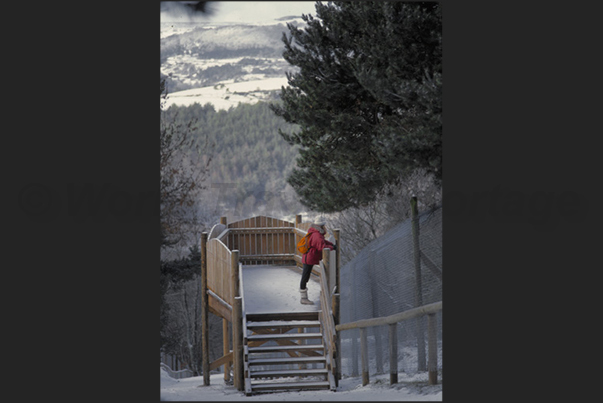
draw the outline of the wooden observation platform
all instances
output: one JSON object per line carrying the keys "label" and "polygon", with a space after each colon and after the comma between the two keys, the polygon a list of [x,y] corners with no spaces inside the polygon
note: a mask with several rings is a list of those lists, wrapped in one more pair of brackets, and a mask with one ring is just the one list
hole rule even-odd
{"label": "wooden observation platform", "polygon": [[[314,305],[299,305],[299,281],[301,274],[301,256],[296,248],[297,243],[307,232],[312,223],[302,223],[302,216],[297,214],[295,223],[264,216],[258,216],[227,224],[225,217],[201,238],[203,367],[204,386],[210,384],[210,370],[223,366],[225,381],[230,381],[231,366],[234,386],[248,396],[257,393],[287,390],[336,389],[341,375],[340,341],[334,326],[339,325],[339,251],[324,250],[321,263],[313,269],[315,288],[319,290],[319,296]],[[283,290],[298,301],[294,305],[266,303],[271,309],[246,309],[245,294],[259,294],[268,299],[275,289],[270,290],[272,276],[292,276],[291,290]],[[208,312],[223,318],[223,335],[224,355],[216,361],[209,363]],[[339,230],[333,230],[332,234],[339,245]],[[262,283],[267,289],[253,289]],[[233,336],[229,338],[229,323]]]}

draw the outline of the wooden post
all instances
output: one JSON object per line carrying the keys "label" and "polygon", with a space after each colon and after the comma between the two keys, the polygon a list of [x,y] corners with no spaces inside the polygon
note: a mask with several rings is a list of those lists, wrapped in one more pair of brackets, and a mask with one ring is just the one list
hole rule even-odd
{"label": "wooden post", "polygon": [[[333,306],[333,313],[335,317],[335,325],[340,324],[340,297],[341,293],[340,278],[340,229],[334,229],[333,232],[336,242],[337,249],[335,253],[335,262],[334,266],[335,268],[336,302]],[[337,354],[336,361],[337,367],[336,372],[336,382],[341,379],[341,333],[336,331],[336,346]]]}
{"label": "wooden post", "polygon": [[369,383],[369,373],[368,358],[367,335],[367,329],[363,327],[359,329],[360,331],[361,356],[362,376],[362,385],[365,386]]}
{"label": "wooden post", "polygon": [[201,290],[201,301],[202,307],[201,311],[202,331],[202,362],[203,382],[204,386],[210,386],[210,376],[209,345],[209,310],[207,289],[207,246],[208,232],[201,233],[201,281],[202,285]]}
{"label": "wooden post", "polygon": [[220,224],[227,225],[227,217],[224,216],[220,218]]}
{"label": "wooden post", "polygon": [[[411,199],[412,234],[413,238],[413,253],[415,272],[415,307],[419,307],[423,305],[422,300],[421,262],[419,238],[419,227],[418,212],[417,199],[414,195]],[[417,331],[418,363],[418,371],[425,371],[426,369],[425,344],[423,326],[423,317],[421,316],[417,318]]]}
{"label": "wooden post", "polygon": [[350,332],[353,333],[352,340],[352,375],[353,377],[357,377],[359,373],[358,370],[358,340],[356,335],[356,331],[355,329]]}
{"label": "wooden post", "polygon": [[237,386],[236,387],[239,391],[243,391],[245,387],[244,372],[243,338],[242,319],[242,300],[240,296],[235,298],[233,306],[233,316],[236,313],[238,332],[233,335],[233,340],[237,340],[237,346],[233,349],[234,373],[235,382]]}
{"label": "wooden post", "polygon": [[322,258],[325,270],[326,282],[328,287],[326,291],[328,293],[327,296],[328,298],[330,295],[332,286],[330,281],[330,274],[331,270],[330,265],[330,249],[323,249],[322,254]]}
{"label": "wooden post", "polygon": [[[334,375],[336,387],[340,386],[338,381],[341,379],[341,334],[335,330],[336,335],[335,348],[336,352],[335,361],[336,366]],[[340,317],[339,313],[340,309],[339,307],[340,303],[340,293],[335,293],[332,297],[332,306],[334,321],[335,326],[340,323]]]}
{"label": "wooden post", "polygon": [[436,314],[428,314],[428,367],[429,385],[437,385],[437,350],[437,323]]}
{"label": "wooden post", "polygon": [[[222,323],[223,321],[223,355],[226,355],[230,353],[230,348],[229,344],[230,344],[228,328],[228,320],[223,318]],[[226,362],[223,367],[224,369],[224,381],[226,382],[230,381],[230,363]]]}
{"label": "wooden post", "polygon": [[239,296],[239,269],[238,271],[239,254],[239,250],[233,250],[231,256],[231,293],[233,300],[232,324],[233,342],[233,371],[234,377],[233,382],[236,389],[240,390],[244,390],[243,369],[243,361],[240,359],[239,350],[242,350],[242,329],[241,306]]}
{"label": "wooden post", "polygon": [[398,383],[398,350],[397,327],[397,323],[388,324],[389,328],[389,340],[390,380],[390,385]]}

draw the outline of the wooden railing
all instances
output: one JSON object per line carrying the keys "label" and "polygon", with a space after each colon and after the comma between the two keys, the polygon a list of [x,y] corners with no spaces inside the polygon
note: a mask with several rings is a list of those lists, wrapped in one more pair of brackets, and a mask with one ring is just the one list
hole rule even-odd
{"label": "wooden railing", "polygon": [[230,284],[231,280],[232,252],[220,239],[215,238],[208,241],[207,245],[208,267],[208,272],[207,285],[209,290],[213,293],[213,297],[226,303],[231,308],[233,304],[233,298]]}
{"label": "wooden railing", "polygon": [[340,331],[355,329],[360,329],[362,373],[363,386],[369,384],[368,358],[367,337],[366,328],[377,326],[389,325],[390,379],[391,384],[397,383],[397,368],[398,362],[397,341],[397,324],[404,321],[426,315],[428,316],[428,368],[429,384],[437,384],[437,330],[436,313],[442,310],[442,301],[425,305],[385,317],[371,318],[343,324],[336,325],[335,330]]}
{"label": "wooden railing", "polygon": [[290,222],[270,217],[260,216],[228,224],[226,232],[221,233],[221,238],[228,247],[232,250],[239,250],[241,262],[246,265],[272,264],[289,265],[295,265],[294,256],[294,252],[296,248],[296,239],[294,233],[294,224]]}
{"label": "wooden railing", "polygon": [[338,386],[338,373],[337,356],[339,355],[333,309],[331,301],[332,297],[339,298],[339,294],[329,293],[328,277],[328,273],[322,260],[319,266],[320,286],[321,284],[320,295],[321,308],[319,312],[320,321],[322,326],[323,342],[325,347],[326,365],[328,371],[329,383],[333,386]]}

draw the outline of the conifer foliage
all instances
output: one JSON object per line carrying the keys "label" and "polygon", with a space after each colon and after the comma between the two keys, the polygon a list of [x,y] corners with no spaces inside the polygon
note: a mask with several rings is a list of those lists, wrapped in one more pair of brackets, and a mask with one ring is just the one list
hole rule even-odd
{"label": "conifer foliage", "polygon": [[273,112],[299,127],[300,131],[280,134],[291,144],[300,145],[297,166],[287,179],[306,206],[318,211],[332,212],[365,205],[390,185],[398,183],[419,168],[432,175],[438,183],[442,177],[441,155],[442,135],[441,110],[442,78],[442,51],[441,10],[438,2],[417,3],[360,1],[336,2],[316,3],[316,19],[309,15],[302,16],[308,25],[302,29],[287,23],[290,35],[283,34],[285,49],[283,56],[287,62],[299,68],[298,72],[287,74],[289,86],[281,89],[282,104],[270,105]]}

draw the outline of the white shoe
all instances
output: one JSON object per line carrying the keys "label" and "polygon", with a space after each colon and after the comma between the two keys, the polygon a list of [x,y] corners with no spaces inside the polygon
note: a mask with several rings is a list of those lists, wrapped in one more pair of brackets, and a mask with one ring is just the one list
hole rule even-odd
{"label": "white shoe", "polygon": [[308,299],[308,290],[306,289],[302,290],[300,289],[301,298],[300,302],[301,304],[310,305],[314,305],[314,303]]}

